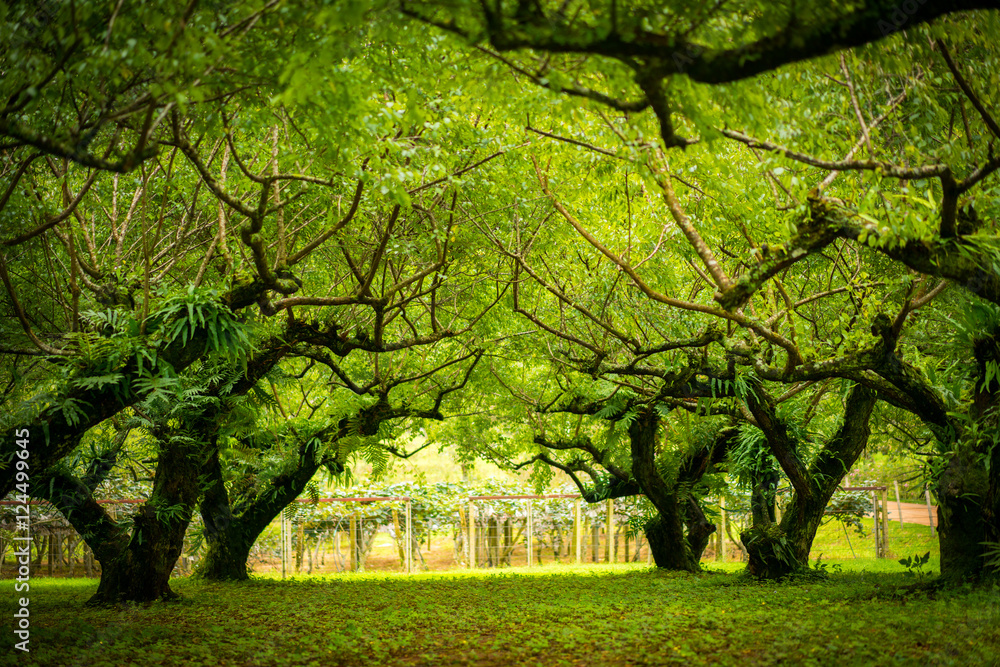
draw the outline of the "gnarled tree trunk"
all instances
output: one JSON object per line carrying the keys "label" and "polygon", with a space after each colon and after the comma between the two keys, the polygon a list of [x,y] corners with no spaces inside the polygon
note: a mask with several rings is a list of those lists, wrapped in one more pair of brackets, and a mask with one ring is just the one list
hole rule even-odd
{"label": "gnarled tree trunk", "polygon": [[976,580],[983,574],[985,549],[982,543],[987,541],[987,524],[984,507],[989,485],[987,474],[982,465],[965,452],[959,451],[952,455],[943,471],[936,481],[934,489],[938,502],[938,527],[942,577],[957,581]]}
{"label": "gnarled tree trunk", "polygon": [[994,445],[993,433],[997,430],[1000,379],[994,379],[986,369],[1000,365],[1000,329],[994,327],[979,333],[972,345],[976,368],[973,378],[973,399],[969,407],[969,416],[976,421],[976,427],[968,429],[948,444],[951,450],[950,457],[933,486],[938,502],[938,525],[942,578],[954,581],[976,581],[986,573],[987,542],[997,542],[1000,538],[1000,468],[1000,447]]}
{"label": "gnarled tree trunk", "polygon": [[[214,446],[214,434],[208,443],[183,437],[166,438],[161,447],[152,492],[148,501],[142,505],[134,519],[133,529],[129,541],[117,554],[101,559],[102,572],[99,588],[88,604],[111,604],[126,601],[145,602],[178,597],[169,586],[169,578],[182,551],[184,536],[200,494],[199,478],[205,465],[206,450]],[[211,429],[203,428],[203,434]]]}
{"label": "gnarled tree trunk", "polygon": [[698,560],[694,558],[684,531],[684,523],[676,488],[670,488],[659,474],[655,466],[656,440],[660,424],[659,418],[654,410],[647,409],[637,414],[629,426],[632,466],[632,474],[646,496],[657,510],[658,516],[647,522],[644,529],[656,565],[660,568],[695,572],[701,570]]}
{"label": "gnarled tree trunk", "polygon": [[[319,450],[325,440],[336,441],[352,432],[355,427],[345,418],[325,432],[317,433],[299,445],[299,458],[297,468],[275,478],[269,487],[254,497],[232,501],[225,488],[223,475],[217,452],[209,459],[207,469],[208,485],[200,508],[204,523],[207,552],[197,568],[196,575],[209,580],[245,580],[249,578],[247,563],[251,549],[259,536],[280,513],[302,493],[321,465],[331,466],[331,470],[342,471],[342,462],[334,458],[322,458]],[[383,421],[411,414],[407,408],[393,408],[381,401],[361,410],[356,417],[359,421],[357,431],[364,435],[374,435]]]}
{"label": "gnarled tree trunk", "polygon": [[695,557],[687,541],[678,512],[666,517],[661,510],[658,515],[645,524],[644,531],[655,564],[658,568],[696,572],[700,570],[699,559]]}
{"label": "gnarled tree trunk", "polygon": [[[984,505],[984,520],[986,535],[986,541],[1000,545],[1000,445],[993,448],[991,455],[987,493]],[[1000,576],[1000,570],[993,572],[994,575]]]}
{"label": "gnarled tree trunk", "polygon": [[196,574],[208,580],[225,581],[247,580],[249,576],[247,565],[251,549],[259,536],[282,511],[301,494],[320,466],[315,439],[301,449],[299,466],[292,472],[277,477],[266,490],[253,499],[235,503],[235,512],[225,488],[217,452],[213,454],[208,466],[209,484],[200,507],[205,528],[206,554],[197,567]]}
{"label": "gnarled tree trunk", "polygon": [[697,502],[687,490],[705,474],[711,466],[720,462],[735,438],[735,429],[725,429],[718,434],[713,445],[688,458],[680,467],[676,480],[671,487],[660,475],[655,464],[657,434],[660,422],[654,410],[646,410],[637,415],[629,427],[632,462],[632,473],[643,492],[658,511],[658,516],[647,522],[644,530],[655,564],[660,568],[695,572],[700,571],[700,559],[716,526],[708,522]]}
{"label": "gnarled tree trunk", "polygon": [[689,497],[686,506],[686,512],[685,523],[687,531],[687,540],[694,559],[699,562],[712,536],[718,528],[708,521],[698,503],[693,497]]}
{"label": "gnarled tree trunk", "polygon": [[774,405],[761,387],[756,388],[760,398],[751,397],[748,403],[774,454],[792,483],[794,494],[779,523],[774,523],[765,511],[755,515],[755,524],[740,536],[749,556],[747,572],[756,578],[775,580],[808,567],[809,552],[829,500],[866,445],[870,434],[869,419],[877,399],[876,392],[856,383],[852,388],[846,402],[843,423],[818,454],[814,462],[807,468],[800,459],[783,423],[777,417]]}
{"label": "gnarled tree trunk", "polygon": [[754,526],[740,536],[748,555],[748,573],[759,579],[776,580],[807,567],[811,546],[824,515],[826,505],[832,495],[832,491],[807,500],[795,497],[784,512],[780,523],[769,522]]}

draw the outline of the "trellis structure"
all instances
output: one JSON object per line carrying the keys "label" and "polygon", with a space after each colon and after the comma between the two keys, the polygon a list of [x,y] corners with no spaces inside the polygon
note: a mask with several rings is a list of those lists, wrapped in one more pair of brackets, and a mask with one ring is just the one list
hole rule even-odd
{"label": "trellis structure", "polygon": [[[75,567],[75,550],[82,545],[82,566],[87,577],[93,576],[95,560],[92,552],[87,544],[56,507],[47,501],[34,499],[26,502],[29,507],[43,510],[40,517],[33,517],[30,522],[32,539],[28,542],[29,548],[35,554],[30,559],[33,568],[40,567],[44,556],[47,560],[47,575],[52,576],[66,564],[68,576],[73,576]],[[136,499],[103,499],[95,501],[102,505],[109,505],[112,516],[117,517],[116,505],[138,505],[147,501]],[[0,559],[5,559],[10,542],[0,535]],[[25,506],[23,501],[0,501],[0,507],[14,507]],[[15,526],[0,520],[0,530],[14,532]]]}
{"label": "trellis structure", "polygon": [[888,550],[888,510],[888,486],[864,486],[860,487],[843,487],[842,491],[853,492],[871,492],[873,507],[873,532],[875,540],[877,558],[883,558],[887,556]]}
{"label": "trellis structure", "polygon": [[[837,492],[846,492],[870,494],[872,505],[873,530],[876,558],[885,558],[888,554],[888,486],[859,486],[857,487],[840,487]],[[743,548],[727,531],[727,526],[732,520],[728,514],[746,515],[748,510],[727,507],[724,496],[719,499],[720,519],[719,529],[713,539],[716,553],[715,557],[717,561],[725,560],[727,536],[738,547]],[[845,538],[852,554],[856,557],[852,543],[845,524],[842,524]],[[828,506],[825,515],[852,514],[854,512],[841,512]],[[775,508],[777,521],[781,521],[781,505],[776,503]],[[782,493],[787,489],[779,489],[778,494]],[[928,498],[928,511],[930,511],[930,504]]]}
{"label": "trellis structure", "polygon": [[[373,490],[356,490],[357,496],[299,499],[279,516],[280,523],[260,545],[270,560],[279,555],[282,578],[298,570],[307,551],[310,572],[323,544],[333,530],[337,570],[362,570],[374,538],[386,525],[395,537],[401,568],[409,574],[424,560],[420,544],[425,538],[429,554],[433,531],[449,526],[454,543],[453,566],[471,568],[539,564],[543,551],[564,562],[616,562],[622,556],[619,538],[623,538],[625,561],[650,558],[640,531],[635,532],[644,512],[631,504],[608,500],[583,507],[580,493],[529,494],[516,492],[475,495],[459,493],[434,499],[425,498],[417,488],[387,489],[387,495],[373,495]],[[41,512],[31,523],[37,527],[33,562],[38,568],[48,554],[50,575],[67,564],[72,575],[73,552],[81,545],[74,530],[47,501],[31,500],[32,513]],[[873,518],[877,558],[888,556],[888,494],[886,486],[859,486],[840,489],[870,498],[875,515],[863,513],[856,516]],[[720,526],[714,542],[716,559],[725,559],[730,513],[745,513],[719,498]],[[97,501],[119,518],[123,507],[135,507],[147,501],[140,499],[109,499]],[[178,561],[178,574],[188,573],[197,556],[194,552]],[[84,543],[83,563],[88,577],[96,564]],[[368,505],[367,509],[355,506],[338,513],[328,503]],[[306,533],[316,536],[315,551],[306,545]],[[343,532],[348,532],[348,554],[341,551]],[[307,506],[323,504],[327,509],[306,510]],[[0,500],[0,507],[22,504]],[[634,529],[621,530],[627,521]],[[848,546],[854,551],[845,527]],[[831,507],[829,513],[841,513]],[[526,547],[524,558],[519,551]]]}
{"label": "trellis structure", "polygon": [[[479,560],[477,553],[479,545],[476,533],[477,517],[476,502],[501,501],[524,501],[525,509],[525,540],[528,567],[534,565],[535,541],[535,522],[533,502],[537,500],[566,499],[573,499],[572,555],[575,563],[582,562],[583,542],[583,522],[581,508],[582,495],[576,494],[517,494],[515,495],[485,495],[469,496],[467,516],[462,517],[460,512],[460,521],[467,530],[468,540],[465,549],[468,567],[472,569],[476,568]],[[606,548],[603,562],[614,563],[617,559],[614,499],[607,499],[605,524]],[[591,550],[596,554],[599,547],[599,537],[595,537],[595,543]],[[628,557],[628,538],[626,534],[626,560]],[[637,540],[637,551],[642,548]],[[513,547],[505,544],[506,549]]]}
{"label": "trellis structure", "polygon": [[[328,503],[333,502],[352,503],[397,502],[401,501],[405,502],[405,527],[404,534],[405,572],[412,573],[412,498],[403,496],[372,496],[370,497],[355,497],[341,498],[333,497],[314,499],[297,499],[297,503]],[[356,516],[352,515],[350,519],[349,529],[350,545],[350,570],[355,572],[359,569],[362,557],[360,535],[361,525]],[[286,578],[288,570],[288,563],[292,549],[291,522],[285,512],[281,513],[281,564],[282,578]]]}

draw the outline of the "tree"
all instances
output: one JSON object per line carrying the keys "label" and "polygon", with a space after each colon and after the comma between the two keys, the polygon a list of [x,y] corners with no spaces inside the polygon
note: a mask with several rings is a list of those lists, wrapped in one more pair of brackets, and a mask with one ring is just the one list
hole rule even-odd
{"label": "tree", "polygon": [[[996,7],[991,3],[928,3],[903,9],[885,2],[850,6],[755,5],[650,8],[635,6],[557,8],[538,3],[472,8],[449,19],[434,3],[406,3],[406,13],[477,43],[531,83],[619,112],[625,119],[605,121],[622,140],[618,150],[609,147],[604,131],[576,134],[544,132],[548,137],[640,163],[694,257],[697,276],[715,293],[710,301],[680,299],[655,284],[664,274],[632,264],[630,243],[618,252],[593,225],[578,224],[566,203],[555,202],[560,214],[650,298],[668,306],[708,314],[744,328],[752,339],[734,351],[761,379],[793,386],[842,377],[875,391],[880,399],[918,414],[940,442],[943,466],[935,484],[941,507],[943,572],[950,577],[976,577],[982,570],[983,541],[997,540],[996,476],[985,473],[998,448],[983,433],[992,429],[993,329],[988,316],[971,340],[977,361],[969,398],[954,406],[924,371],[938,362],[921,354],[914,311],[927,307],[948,285],[915,278],[904,269],[959,282],[976,295],[995,302],[994,240],[995,191],[987,183],[1000,164],[982,137],[998,137],[989,103],[969,80],[980,73],[957,67],[949,45],[955,39],[967,63],[994,62],[995,14],[948,15],[955,11]],[[802,306],[830,296],[818,289],[794,302],[792,271],[814,272],[821,257],[830,261],[830,276],[845,272],[854,315],[830,328],[837,346],[818,339],[803,349],[799,327],[828,328],[802,315]],[[770,188],[773,197],[733,197],[721,183],[735,176],[749,194]],[[784,354],[784,364],[776,364],[754,349],[756,336]],[[741,204],[751,215],[718,213],[723,201]],[[712,220],[711,214],[736,226],[746,246]],[[790,146],[754,137],[756,131],[793,138]],[[775,300],[783,300],[770,317],[747,316]],[[852,46],[864,58],[820,58]],[[889,277],[862,288],[857,276],[884,273]],[[877,338],[874,345],[851,332],[867,329],[870,324]],[[687,165],[703,174],[699,183],[681,175]],[[743,168],[720,164],[719,152],[742,162]],[[857,270],[841,264],[846,252],[858,256]],[[883,311],[878,317],[869,297],[877,288]],[[805,98],[822,113],[799,113]],[[728,140],[748,147],[741,155],[726,147]],[[682,197],[675,190],[676,182],[692,185]],[[748,248],[755,256],[749,263],[741,258]],[[712,154],[699,148],[710,141]]]}
{"label": "tree", "polygon": [[[11,428],[31,427],[30,466],[37,479],[58,482],[30,492],[52,498],[91,541],[105,572],[95,602],[151,599],[171,595],[167,581],[186,526],[203,490],[202,477],[214,473],[226,415],[236,400],[289,357],[321,358],[353,393],[380,397],[382,406],[408,399],[373,421],[428,413],[412,404],[438,392],[429,409],[439,418],[440,398],[449,391],[434,375],[475,357],[474,347],[434,345],[465,336],[499,296],[465,267],[472,256],[463,223],[475,203],[462,183],[503,153],[468,115],[461,96],[435,97],[433,67],[411,70],[430,79],[399,77],[402,43],[424,59],[423,32],[403,29],[372,7],[360,29],[345,8],[319,11],[291,4],[282,16],[272,3],[249,13],[243,7],[189,8],[180,21],[210,27],[191,42],[193,61],[226,55],[224,74],[213,64],[187,78],[158,68],[161,35],[148,33],[143,25],[88,6],[82,11],[105,30],[105,42],[136,43],[144,59],[133,62],[143,72],[129,89],[143,104],[139,174],[117,175],[135,165],[95,163],[76,145],[66,151],[61,126],[50,127],[50,140],[33,143],[19,133],[3,153],[12,172],[31,188],[9,186],[5,214],[42,212],[59,201],[60,213],[33,225],[21,221],[4,243],[17,251],[0,265],[12,320],[21,326],[4,353],[18,411],[9,417]],[[132,526],[111,520],[93,500],[94,486],[59,465],[89,431],[122,414],[138,415],[159,444],[152,494]],[[109,91],[82,74],[90,62],[107,65],[106,46],[92,43],[68,71],[65,59],[51,65],[63,93],[84,85],[94,101],[54,96],[78,110],[85,131],[110,132],[106,119],[87,116]],[[14,111],[44,127],[48,107],[28,101]],[[57,22],[40,22],[39,29],[57,46],[67,41]],[[336,361],[352,353],[368,355],[368,360],[339,375]],[[297,76],[306,69],[333,84],[318,88]],[[223,381],[213,376],[222,355],[234,364]],[[12,488],[13,465],[0,470],[0,491]],[[32,282],[42,287],[41,296],[26,304],[21,297]],[[20,374],[18,358],[40,356],[28,375]],[[31,146],[63,161],[34,159]],[[27,91],[35,71],[27,66],[21,80]],[[13,456],[12,441],[1,446],[5,460]],[[135,129],[121,111],[122,133]]]}
{"label": "tree", "polygon": [[[213,452],[205,474],[207,487],[200,504],[207,550],[198,572],[209,580],[244,580],[248,578],[247,563],[250,551],[258,537],[283,510],[303,493],[321,467],[338,476],[347,469],[349,459],[360,454],[384,466],[387,455],[408,456],[385,443],[385,426],[392,421],[407,418],[443,420],[445,416],[441,411],[442,402],[449,394],[463,388],[482,353],[478,351],[421,373],[423,380],[450,367],[471,360],[460,377],[452,385],[440,387],[431,402],[422,409],[395,395],[398,405],[390,404],[390,389],[374,386],[365,387],[360,396],[374,400],[338,419],[320,418],[315,408],[295,421],[289,420],[279,437],[292,443],[294,462],[272,471],[263,459],[262,450],[285,448],[273,443],[263,444],[269,435],[245,435],[238,444],[242,453],[252,452],[250,464],[236,468],[238,490],[231,494],[226,487],[226,479],[218,449]],[[389,381],[393,389],[414,379],[400,377]],[[302,404],[309,404],[304,392]]]}
{"label": "tree", "polygon": [[[656,515],[646,521],[643,527],[656,567],[675,570],[700,571],[700,559],[716,526],[708,521],[700,504],[704,475],[718,471],[735,439],[736,429],[723,427],[710,435],[707,442],[691,451],[671,451],[659,443],[663,426],[659,412],[663,406],[637,404],[617,416],[617,428],[627,431],[630,464],[627,470],[616,466],[611,448],[599,448],[588,437],[569,440],[553,440],[537,435],[534,442],[549,451],[536,454],[518,467],[537,460],[569,474],[587,502],[597,502],[613,498],[644,495],[656,509]],[[589,456],[577,455],[564,462],[555,457],[556,452],[579,451]],[[604,477],[594,469],[595,464],[611,473]],[[580,472],[590,476],[590,486],[579,478]],[[595,406],[590,409],[607,412],[609,405]]]}

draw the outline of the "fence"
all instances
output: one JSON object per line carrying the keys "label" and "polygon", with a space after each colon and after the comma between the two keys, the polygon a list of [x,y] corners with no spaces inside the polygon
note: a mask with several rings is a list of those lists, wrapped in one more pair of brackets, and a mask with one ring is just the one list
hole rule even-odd
{"label": "fence", "polygon": [[[388,503],[392,504],[401,502],[405,504],[404,530],[400,531],[400,523],[397,509],[391,509],[397,541],[401,541],[400,551],[406,573],[411,572],[413,560],[412,499],[408,497],[380,496],[367,497],[296,499],[300,503]],[[348,514],[348,547],[349,571],[356,571],[363,569],[364,557],[367,552],[364,526],[365,520],[359,511]],[[290,571],[289,563],[293,553],[292,527],[294,514],[286,511],[280,515],[280,551],[281,573],[284,579]],[[306,545],[305,536],[305,524],[300,522],[297,536],[295,556],[296,570],[300,570]],[[338,555],[341,545],[340,527],[341,520],[333,524],[332,529]],[[317,533],[317,545],[315,555],[310,549],[310,574],[312,570],[312,559],[318,560],[320,547],[322,543],[322,534]],[[329,538],[330,526],[325,526]],[[313,526],[314,533],[318,526]]]}
{"label": "fence", "polygon": [[[591,562],[618,562],[620,551],[623,561],[641,561],[643,554],[650,560],[649,551],[641,532],[629,529],[630,517],[622,511],[621,516],[614,500],[604,500],[603,516],[594,512],[583,513],[580,494],[549,494],[545,495],[498,495],[469,497],[466,513],[459,507],[459,519],[466,535],[465,561],[469,568],[511,566],[519,562],[518,547],[523,546],[525,566],[541,563],[544,549],[548,546],[555,561],[585,562],[588,549]],[[551,506],[540,526],[536,521],[535,510],[537,501],[556,500],[573,500],[571,513],[553,512]],[[506,503],[488,512],[482,510],[483,502]],[[519,538],[524,535],[523,545]]]}
{"label": "fence", "polygon": [[[254,571],[281,574],[374,570],[403,571],[437,569],[507,567],[555,562],[652,562],[641,527],[652,509],[643,497],[587,504],[576,494],[473,494],[452,484],[447,494],[421,496],[426,490],[410,485],[410,495],[359,495],[298,500],[256,540],[249,562]],[[828,509],[829,523],[819,532],[812,554],[830,558],[911,555],[912,526],[889,529],[887,487],[851,487],[836,496]],[[33,500],[31,507],[34,534],[32,564],[38,574],[94,576],[100,569],[88,547],[65,520],[49,504]],[[739,560],[745,557],[738,537],[749,521],[747,496],[732,493],[705,504],[708,516],[719,527],[703,557],[710,560]],[[203,552],[200,519],[193,519],[176,574],[189,574]],[[13,526],[12,512],[5,512],[0,502],[0,577],[4,572]],[[125,518],[141,500],[101,500],[117,518]],[[778,514],[785,503],[779,494]]]}
{"label": "fence", "polygon": [[[399,520],[393,501],[406,502],[407,498],[373,497],[338,499],[300,500],[300,506],[280,517],[276,539],[274,526],[257,540],[251,562],[259,571],[282,572],[294,572],[429,569],[506,567],[542,563],[549,559],[556,562],[591,562],[649,561],[648,546],[640,531],[635,532],[637,502],[620,500],[583,508],[579,494],[468,495],[448,510],[428,514],[418,501],[419,512],[413,509],[414,499],[407,502],[409,522]],[[333,502],[344,503],[337,511],[319,504]],[[295,547],[287,546],[291,535],[295,535]]]}
{"label": "fence", "polygon": [[[28,542],[30,550],[29,558],[34,573],[43,573],[42,565],[45,560],[45,574],[52,576],[59,574],[75,577],[77,565],[82,568],[85,576],[92,577],[101,570],[91,549],[63,516],[48,502],[33,500],[28,503],[31,513],[30,522],[32,539]],[[0,577],[5,573],[6,559],[17,524],[16,516],[13,511],[0,511]],[[99,504],[108,505],[110,514],[116,519],[121,513],[120,507],[138,506],[146,501],[136,499],[98,500]],[[24,506],[22,502],[0,501],[0,508]],[[79,550],[80,556],[75,556]]]}

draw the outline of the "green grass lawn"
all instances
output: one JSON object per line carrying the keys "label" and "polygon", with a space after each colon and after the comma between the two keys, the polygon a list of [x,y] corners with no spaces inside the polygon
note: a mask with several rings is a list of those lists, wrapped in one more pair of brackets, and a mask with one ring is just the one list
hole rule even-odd
{"label": "green grass lawn", "polygon": [[[848,526],[846,533],[839,521],[831,521],[819,528],[809,556],[813,560],[821,556],[823,560],[832,559],[875,558],[875,545],[871,518],[863,521],[865,532],[863,537]],[[936,557],[939,552],[939,542],[936,534],[932,537],[929,526],[907,523],[900,525],[898,521],[889,523],[887,532],[889,555],[893,563],[900,558],[929,552]]]}
{"label": "green grass lawn", "polygon": [[30,593],[31,653],[14,655],[10,626],[14,595],[12,581],[3,581],[2,612],[5,628],[0,663],[94,667],[102,665],[590,665],[695,664],[764,665],[789,663],[834,665],[857,664],[969,665],[996,664],[1000,653],[1000,593],[997,588],[904,594],[899,588],[913,582],[893,560],[856,559],[830,564],[843,567],[824,581],[804,580],[779,585],[750,583],[736,573],[742,565],[730,562],[700,575],[671,574],[631,565],[546,567],[488,572],[456,572],[413,575],[358,574],[281,580],[259,579],[235,586],[176,579],[173,587],[184,596],[177,602],[109,609],[87,609],[83,604],[96,588],[95,580],[33,580]]}

